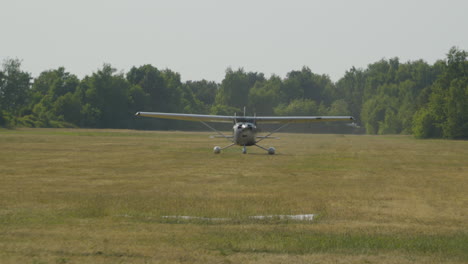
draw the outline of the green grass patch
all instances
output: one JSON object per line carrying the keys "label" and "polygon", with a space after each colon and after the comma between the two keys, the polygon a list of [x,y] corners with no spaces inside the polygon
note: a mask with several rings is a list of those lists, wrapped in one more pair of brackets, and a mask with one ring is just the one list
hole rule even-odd
{"label": "green grass patch", "polygon": [[252,227],[245,229],[238,228],[227,231],[223,228],[205,233],[201,236],[200,241],[209,241],[209,246],[223,254],[246,253],[300,254],[331,253],[365,255],[385,252],[394,254],[425,255],[430,254],[445,258],[455,258],[464,261],[468,261],[468,237],[466,233],[447,235],[396,234],[368,234],[355,232],[349,233],[326,233],[314,231],[293,231],[286,227],[281,225],[268,230]]}
{"label": "green grass patch", "polygon": [[[466,193],[468,186],[468,141],[420,140],[404,136],[375,136],[280,134],[281,140],[262,141],[263,146],[276,146],[277,155],[272,156],[257,148],[248,148],[248,155],[242,155],[240,147],[233,147],[216,156],[212,152],[213,146],[228,144],[226,140],[209,138],[210,133],[132,131],[128,130],[44,129],[21,129],[17,130],[0,130],[0,263],[113,263],[118,262],[141,263],[245,263],[249,262],[268,263],[295,262],[414,263],[467,262],[468,207]],[[317,214],[313,222],[278,219],[256,220],[249,217],[259,215],[292,215],[297,214]],[[162,216],[189,216],[207,218],[229,218],[225,221],[167,219]]]}

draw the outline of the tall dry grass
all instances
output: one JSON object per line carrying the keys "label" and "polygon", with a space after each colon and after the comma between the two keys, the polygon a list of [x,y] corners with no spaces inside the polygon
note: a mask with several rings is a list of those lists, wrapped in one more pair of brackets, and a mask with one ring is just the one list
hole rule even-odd
{"label": "tall dry grass", "polygon": [[[209,139],[207,133],[163,132],[144,132],[121,130],[107,130],[25,129],[27,130],[0,130],[0,263],[113,263],[117,262],[132,263],[283,263],[287,262],[304,263],[436,263],[445,262],[458,263],[468,261],[468,141],[418,140],[405,136],[379,136],[280,134],[281,140],[263,141],[276,147],[278,155],[270,156],[260,149],[249,147],[249,154],[243,156],[239,148],[230,148],[218,156],[211,153],[212,146],[227,143],[219,139]],[[316,214],[315,220],[311,222],[278,219],[256,220],[248,217],[255,215],[282,215],[287,214]],[[188,220],[161,217],[178,215],[212,218],[230,218],[223,221],[194,219]]]}

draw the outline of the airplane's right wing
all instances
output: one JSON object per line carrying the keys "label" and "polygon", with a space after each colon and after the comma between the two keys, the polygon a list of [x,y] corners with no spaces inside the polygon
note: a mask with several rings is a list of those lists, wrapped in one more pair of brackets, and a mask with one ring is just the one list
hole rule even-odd
{"label": "airplane's right wing", "polygon": [[136,116],[140,116],[157,118],[170,119],[183,120],[190,121],[213,122],[218,122],[231,123],[237,118],[234,116],[228,116],[212,115],[190,114],[172,113],[150,112],[138,112],[137,111]]}

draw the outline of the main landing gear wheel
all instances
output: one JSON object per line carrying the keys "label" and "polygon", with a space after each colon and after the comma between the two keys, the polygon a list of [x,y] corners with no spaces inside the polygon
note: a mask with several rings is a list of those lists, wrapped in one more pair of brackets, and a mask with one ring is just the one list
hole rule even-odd
{"label": "main landing gear wheel", "polygon": [[213,151],[215,154],[219,154],[221,152],[221,148],[219,146],[215,146],[213,150]]}
{"label": "main landing gear wheel", "polygon": [[267,148],[269,149],[267,150],[269,155],[274,155],[275,153],[275,148],[273,147],[269,147],[271,148]]}

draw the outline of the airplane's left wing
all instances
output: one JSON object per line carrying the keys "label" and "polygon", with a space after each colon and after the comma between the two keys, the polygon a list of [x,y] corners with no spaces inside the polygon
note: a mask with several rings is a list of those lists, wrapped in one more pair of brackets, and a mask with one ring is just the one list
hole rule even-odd
{"label": "airplane's left wing", "polygon": [[267,123],[295,123],[318,122],[325,122],[346,121],[351,121],[351,122],[355,119],[351,116],[267,116],[261,117],[263,116],[257,116],[259,117],[254,117],[254,118],[256,122]]}
{"label": "airplane's left wing", "polygon": [[218,122],[231,123],[237,118],[233,116],[210,115],[192,114],[171,113],[151,112],[137,112],[136,115],[137,116],[151,117],[158,118],[171,119],[191,121],[214,122]]}

